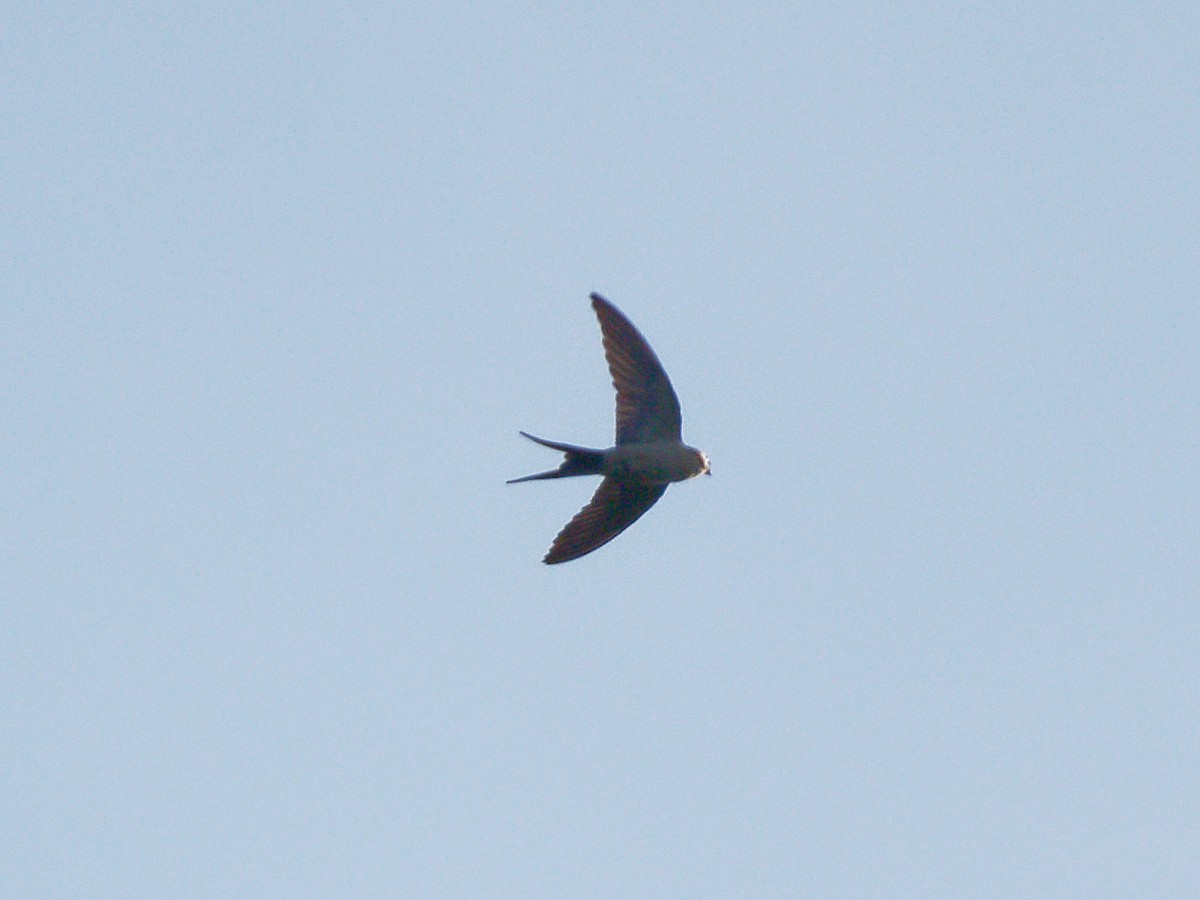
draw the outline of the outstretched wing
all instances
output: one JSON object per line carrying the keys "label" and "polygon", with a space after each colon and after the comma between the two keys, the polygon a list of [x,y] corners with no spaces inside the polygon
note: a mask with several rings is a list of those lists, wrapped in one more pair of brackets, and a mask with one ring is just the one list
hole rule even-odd
{"label": "outstretched wing", "polygon": [[650,346],[624,315],[600,295],[593,292],[591,299],[601,327],[606,358],[617,394],[616,407],[616,444],[681,440],[681,414],[679,402],[668,377]]}
{"label": "outstretched wing", "polygon": [[588,504],[558,534],[543,561],[549,565],[576,559],[600,547],[614,538],[636,521],[662,496],[666,489],[666,484],[643,484],[617,481],[610,478],[605,478]]}

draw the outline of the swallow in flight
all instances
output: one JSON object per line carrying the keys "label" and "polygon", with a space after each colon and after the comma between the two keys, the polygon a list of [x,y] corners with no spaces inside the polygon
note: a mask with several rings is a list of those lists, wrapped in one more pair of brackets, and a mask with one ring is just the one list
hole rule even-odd
{"label": "swallow in flight", "polygon": [[668,377],[648,343],[624,315],[598,293],[589,295],[601,328],[605,355],[616,392],[616,431],[614,447],[599,450],[546,440],[520,431],[524,437],[566,455],[558,469],[514,479],[507,483],[595,474],[605,476],[591,501],[560,531],[543,561],[549,565],[577,559],[609,542],[643,515],[663,494],[669,484],[712,472],[706,453],[682,443],[680,404]]}

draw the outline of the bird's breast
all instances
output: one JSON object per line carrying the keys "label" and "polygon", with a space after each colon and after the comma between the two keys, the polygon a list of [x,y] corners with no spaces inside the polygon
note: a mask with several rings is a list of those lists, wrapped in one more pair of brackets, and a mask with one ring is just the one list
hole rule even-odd
{"label": "bird's breast", "polygon": [[661,484],[685,480],[700,474],[702,470],[698,451],[680,443],[650,443],[646,444],[620,444],[605,451],[603,470],[605,476],[622,480]]}

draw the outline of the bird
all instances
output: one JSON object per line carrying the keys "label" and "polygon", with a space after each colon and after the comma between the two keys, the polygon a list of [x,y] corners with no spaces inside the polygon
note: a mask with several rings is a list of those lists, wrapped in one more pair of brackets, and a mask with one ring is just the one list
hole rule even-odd
{"label": "bird", "polygon": [[601,329],[603,349],[616,393],[615,445],[606,449],[595,449],[544,439],[520,430],[522,436],[538,444],[565,454],[559,468],[509,480],[507,484],[597,474],[604,478],[589,502],[557,535],[542,562],[552,565],[578,559],[611,541],[647,512],[664,494],[669,484],[712,472],[706,453],[683,443],[681,405],[667,375],[651,347],[626,316],[600,294],[589,295]]}

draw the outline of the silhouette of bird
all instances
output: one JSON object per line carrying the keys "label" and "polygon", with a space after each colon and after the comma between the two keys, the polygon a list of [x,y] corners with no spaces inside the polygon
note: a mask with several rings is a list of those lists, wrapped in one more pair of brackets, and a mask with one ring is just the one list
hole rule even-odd
{"label": "silhouette of bird", "polygon": [[537,480],[596,474],[605,476],[590,502],[560,531],[543,561],[549,565],[574,560],[601,547],[630,526],[662,496],[669,484],[712,472],[706,453],[683,443],[681,433],[682,418],[679,402],[665,370],[644,338],[615,306],[595,292],[589,295],[601,328],[604,351],[616,393],[616,423],[615,446],[600,450],[551,441],[520,431],[525,438],[566,455],[557,469],[510,480],[509,484]]}

